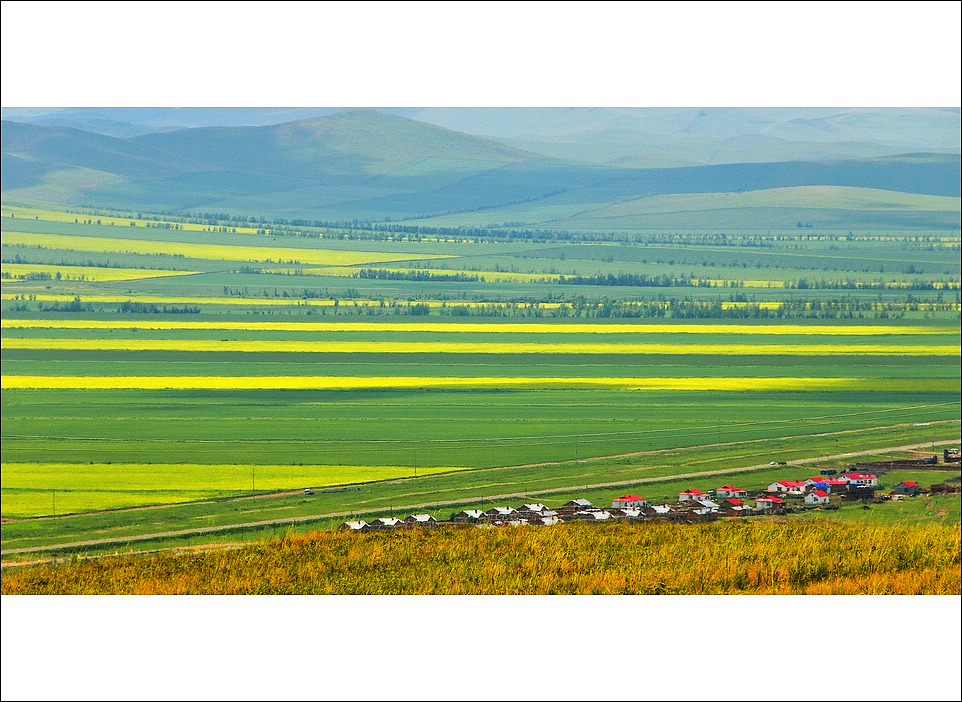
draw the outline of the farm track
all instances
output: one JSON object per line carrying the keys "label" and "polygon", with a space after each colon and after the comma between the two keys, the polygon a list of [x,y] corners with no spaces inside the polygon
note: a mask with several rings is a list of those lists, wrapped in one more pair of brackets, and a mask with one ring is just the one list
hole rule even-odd
{"label": "farm track", "polygon": [[[338,512],[193,529],[163,532],[126,537],[90,540],[4,550],[0,551],[0,556],[10,556],[18,554],[51,552],[92,547],[101,547],[164,539],[192,537],[234,531],[293,525],[338,518],[357,516],[366,512],[384,512],[384,508],[361,511]],[[392,510],[401,511],[522,498],[533,496],[569,492],[582,486],[576,485],[565,487],[462,498],[450,500],[395,506]],[[747,472],[771,467],[769,463],[747,466],[648,478],[638,478],[627,480],[585,485],[586,490],[643,484],[655,482]],[[797,466],[826,461],[899,451],[904,451],[959,443],[962,439],[952,439],[851,452],[786,461],[784,465]],[[22,566],[20,562],[3,562],[2,567]],[[271,496],[296,495],[302,491],[282,492]],[[159,551],[175,550],[182,547],[170,547]]]}

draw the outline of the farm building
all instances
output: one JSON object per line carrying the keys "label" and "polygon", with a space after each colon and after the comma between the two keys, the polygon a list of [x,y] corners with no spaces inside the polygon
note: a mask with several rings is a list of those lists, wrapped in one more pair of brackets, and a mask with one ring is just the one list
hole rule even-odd
{"label": "farm building", "polygon": [[782,493],[792,495],[801,495],[804,493],[805,481],[779,480],[768,486],[767,490],[770,492]]}
{"label": "farm building", "polygon": [[649,505],[648,507],[644,508],[643,513],[648,516],[666,516],[672,513],[676,509],[670,505]]}
{"label": "farm building", "polygon": [[370,529],[374,530],[387,529],[392,529],[401,523],[400,519],[392,517],[383,517],[374,520],[368,525]]}
{"label": "farm building", "polygon": [[348,521],[341,524],[338,530],[345,531],[367,531],[369,526],[367,522],[361,520],[357,521]]}
{"label": "farm building", "polygon": [[902,481],[893,488],[893,491],[898,494],[911,496],[915,496],[921,493],[921,487],[917,482],[911,481]]}
{"label": "farm building", "polygon": [[962,455],[959,448],[951,448],[943,450],[943,463],[957,463],[962,462]]}
{"label": "farm building", "polygon": [[747,497],[747,491],[730,485],[720,487],[715,490],[715,496],[718,498],[734,498],[738,499]]}
{"label": "farm building", "polygon": [[842,476],[847,479],[850,485],[853,485],[859,487],[873,487],[877,485],[877,476],[874,474],[848,473]]}
{"label": "farm building", "polygon": [[848,484],[848,480],[842,478],[838,479],[834,478],[827,478],[818,476],[810,478],[805,481],[806,486],[811,489],[819,489],[826,492],[839,491],[843,491]]}
{"label": "farm building", "polygon": [[707,499],[708,495],[700,490],[689,488],[688,490],[684,491],[679,494],[679,502],[689,501],[694,500]]}
{"label": "farm building", "polygon": [[814,505],[829,504],[829,494],[823,490],[815,489],[808,493],[805,497],[805,504]]}
{"label": "farm building", "polygon": [[765,510],[784,507],[785,503],[784,500],[773,496],[768,497],[764,497],[756,499],[755,508]]}
{"label": "farm building", "polygon": [[634,494],[631,494],[616,498],[612,502],[612,508],[640,508],[646,506],[647,502],[644,498]]}
{"label": "farm building", "polygon": [[726,513],[743,514],[750,512],[752,509],[738,498],[727,498],[720,505],[719,510]]}
{"label": "farm building", "polygon": [[592,507],[592,503],[585,499],[576,499],[563,504],[559,511],[565,510],[570,511],[577,511],[590,508]]}
{"label": "farm building", "polygon": [[608,511],[597,509],[579,511],[571,515],[570,519],[575,520],[591,522],[597,522],[609,520],[613,517]]}
{"label": "farm building", "polygon": [[544,504],[538,503],[531,503],[529,504],[524,504],[518,511],[522,512],[541,513],[545,512],[548,508]]}
{"label": "farm building", "polygon": [[517,510],[509,506],[505,507],[495,507],[490,509],[484,513],[486,519],[497,521],[516,521],[521,518]]}
{"label": "farm building", "polygon": [[618,507],[614,507],[609,511],[614,518],[623,519],[642,519],[643,515],[642,508],[638,507],[628,507],[622,508]]}
{"label": "farm building", "polygon": [[692,512],[701,515],[705,515],[717,512],[720,506],[716,503],[708,499],[704,499],[700,500],[691,500],[689,506]]}
{"label": "farm building", "polygon": [[428,514],[416,514],[407,517],[403,520],[403,524],[408,525],[412,525],[429,526],[437,524],[437,520],[432,516]]}
{"label": "farm building", "polygon": [[469,510],[464,510],[452,516],[451,521],[457,523],[478,521],[484,518],[485,514],[482,510],[468,509]]}

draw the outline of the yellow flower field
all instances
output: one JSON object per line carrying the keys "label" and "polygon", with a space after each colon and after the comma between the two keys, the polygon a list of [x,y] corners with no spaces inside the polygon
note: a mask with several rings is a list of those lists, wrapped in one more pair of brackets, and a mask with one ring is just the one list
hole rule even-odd
{"label": "yellow flower field", "polygon": [[560,322],[538,323],[493,323],[339,322],[256,322],[105,320],[49,319],[1,319],[0,327],[5,329],[104,329],[201,330],[343,332],[397,331],[402,332],[457,333],[525,333],[548,334],[583,333],[611,334],[676,333],[713,334],[871,336],[900,335],[959,335],[958,329],[942,327],[868,325],[864,326],[776,324],[745,325],[741,324],[634,324],[593,324]]}
{"label": "yellow flower field", "polygon": [[679,355],[684,354],[729,355],[830,356],[847,355],[900,356],[961,356],[960,346],[858,344],[854,345],[816,344],[773,345],[747,344],[574,343],[504,342],[375,342],[260,340],[254,341],[220,340],[3,338],[0,342],[0,349],[15,349],[129,351],[236,352],[273,353],[373,353],[396,354],[431,353],[494,354],[624,354]]}
{"label": "yellow flower field", "polygon": [[[249,494],[253,474],[256,491],[281,491],[355,484],[412,477],[416,470],[410,465],[296,465],[271,464],[57,463],[2,463],[3,491],[0,495],[2,514],[23,517],[49,515],[54,508],[59,514],[151,504],[165,504],[214,498],[234,494]],[[417,476],[468,470],[461,466],[417,466]]]}
{"label": "yellow flower field", "polygon": [[[170,224],[176,225],[178,229],[186,231],[211,231],[220,228],[204,224],[192,223],[170,222],[161,218],[133,218],[61,212],[48,210],[4,205],[0,211],[0,215],[7,220],[25,219],[64,223],[72,223],[76,220],[83,222],[90,220],[94,223],[99,223],[106,226],[130,226],[132,222],[139,227]],[[246,234],[257,234],[257,228],[230,225],[231,233]]]}
{"label": "yellow flower field", "polygon": [[107,282],[178,276],[195,275],[198,271],[184,271],[145,269],[134,269],[101,267],[56,265],[2,263],[0,267],[0,272],[7,274],[15,280],[25,280],[27,276],[39,274],[48,275],[52,279],[72,281]]}
{"label": "yellow flower field", "polygon": [[[35,389],[236,390],[273,390],[280,389],[303,390],[401,389],[454,388],[605,388],[631,390],[708,391],[823,391],[885,389],[888,380],[870,378],[750,377],[656,378],[612,377],[517,377],[331,376],[67,376],[5,375],[0,378],[0,389]],[[945,389],[946,382],[939,379],[892,380],[901,386],[908,383],[916,390]]]}
{"label": "yellow flower field", "polygon": [[344,266],[380,262],[447,258],[451,256],[422,254],[399,254],[337,250],[244,246],[236,246],[220,244],[205,244],[171,241],[162,241],[16,232],[2,232],[2,241],[4,245],[40,246],[51,249],[103,253],[124,253],[174,256],[215,261],[285,262],[318,265]]}

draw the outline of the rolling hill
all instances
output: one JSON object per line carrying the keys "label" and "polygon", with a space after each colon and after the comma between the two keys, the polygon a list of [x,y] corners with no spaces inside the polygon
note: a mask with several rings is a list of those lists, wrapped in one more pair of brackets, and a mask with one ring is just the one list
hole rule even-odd
{"label": "rolling hill", "polygon": [[[962,189],[958,153],[890,153],[898,149],[865,142],[848,144],[849,156],[870,155],[875,157],[816,160],[816,146],[773,137],[731,138],[725,160],[745,157],[747,161],[682,167],[635,168],[630,157],[615,164],[585,163],[586,153],[557,142],[555,157],[376,110],[351,110],[274,125],[179,129],[120,138],[69,128],[3,121],[3,199],[13,202],[44,202],[61,205],[173,211],[202,211],[331,221],[456,219],[595,227],[606,221],[625,226],[671,226],[671,216],[663,212],[635,212],[626,218],[624,203],[657,196],[768,191],[775,194],[758,207],[721,209],[741,211],[745,227],[765,209],[798,205],[792,188],[826,186],[959,199]],[[640,149],[640,161],[655,153],[677,166],[687,161],[677,155],[688,149],[689,162],[697,162],[718,146],[718,138],[694,134],[721,130],[717,115],[698,116],[673,124],[674,136],[658,138],[619,128],[605,136],[582,135],[589,151],[604,146],[613,155],[624,147],[610,145],[619,139]],[[958,228],[958,213],[889,197],[886,208],[844,207],[839,211],[873,212],[897,226]],[[750,162],[750,155],[772,158],[780,153],[807,157],[793,160]],[[756,226],[772,226],[770,217],[758,217]],[[709,209],[693,208],[700,219]],[[851,222],[848,216],[828,220]]]}

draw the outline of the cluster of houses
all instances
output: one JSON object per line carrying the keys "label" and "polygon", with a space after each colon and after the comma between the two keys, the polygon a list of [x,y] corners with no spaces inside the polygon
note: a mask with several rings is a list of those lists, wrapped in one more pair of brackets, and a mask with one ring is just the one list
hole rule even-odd
{"label": "cluster of houses", "polygon": [[[802,480],[777,480],[762,491],[755,491],[750,498],[749,491],[728,484],[706,493],[692,487],[680,493],[676,504],[649,504],[645,498],[631,494],[614,499],[610,508],[595,507],[586,499],[572,500],[557,508],[551,509],[540,503],[530,503],[517,507],[494,507],[488,510],[468,509],[452,515],[448,523],[461,524],[468,523],[497,525],[550,525],[567,522],[645,521],[655,519],[684,522],[709,520],[724,516],[730,517],[763,514],[783,514],[798,508],[829,507],[833,495],[858,499],[873,498],[879,481],[875,474],[847,473],[834,477],[822,475]],[[346,531],[365,532],[444,524],[428,514],[415,514],[405,518],[385,517],[368,522],[361,520],[344,522],[340,528]],[[904,481],[893,487],[892,496],[916,496],[923,490],[916,482]],[[834,476],[836,471],[823,471]]]}

